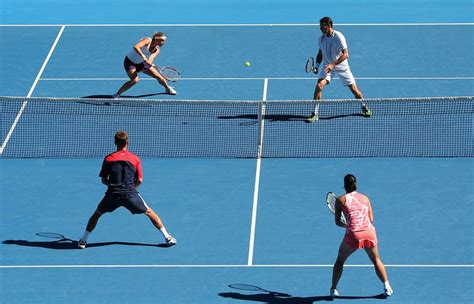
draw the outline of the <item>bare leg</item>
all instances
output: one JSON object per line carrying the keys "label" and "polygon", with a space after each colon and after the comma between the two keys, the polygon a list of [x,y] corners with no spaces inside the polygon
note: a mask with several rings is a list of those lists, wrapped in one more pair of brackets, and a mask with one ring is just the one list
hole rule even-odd
{"label": "bare leg", "polygon": [[86,231],[90,233],[91,232],[95,229],[96,226],[98,221],[102,214],[97,210],[96,210],[90,218],[88,222],[86,227]]}
{"label": "bare leg", "polygon": [[156,213],[150,208],[148,208],[148,209],[145,213],[149,218],[153,224],[157,229],[159,229],[166,241],[166,245],[168,246],[172,246],[176,244],[176,239],[169,234],[163,224],[160,218],[157,213]]}
{"label": "bare leg", "polygon": [[339,249],[338,256],[334,265],[333,268],[332,284],[331,289],[336,289],[343,272],[343,267],[345,262],[350,255],[358,249],[353,249],[349,247],[349,246],[342,242]]}
{"label": "bare leg", "polygon": [[124,83],[119,89],[116,94],[120,95],[126,91],[128,90],[139,82],[139,78],[136,69],[132,69],[128,71],[127,74],[129,76],[130,80]]}
{"label": "bare leg", "polygon": [[143,71],[146,74],[152,77],[157,80],[160,83],[169,93],[170,87],[167,81],[158,71],[155,67],[151,67],[150,69]]}
{"label": "bare leg", "polygon": [[372,116],[372,112],[370,111],[368,107],[362,100],[364,98],[362,93],[358,88],[356,84],[353,84],[348,86],[355,98],[361,100],[361,105],[363,114],[365,117],[369,117]]}
{"label": "bare leg", "polygon": [[150,208],[144,213],[149,217],[149,218],[153,224],[157,229],[162,229],[164,226],[159,216]]}
{"label": "bare leg", "polygon": [[[322,91],[325,86],[328,82],[324,79],[318,79],[313,96],[313,100],[320,100],[322,95]],[[319,107],[320,105],[318,101],[315,106],[315,108],[311,115],[307,120],[307,122],[311,123],[318,120],[319,118]]]}
{"label": "bare leg", "polygon": [[348,86],[352,93],[356,99],[362,99],[364,98],[362,93],[358,88],[356,84],[353,84]]}
{"label": "bare leg", "polygon": [[376,246],[372,248],[365,248],[366,252],[373,264],[377,275],[381,282],[384,283],[389,280],[388,279],[384,265],[380,258],[377,246]]}

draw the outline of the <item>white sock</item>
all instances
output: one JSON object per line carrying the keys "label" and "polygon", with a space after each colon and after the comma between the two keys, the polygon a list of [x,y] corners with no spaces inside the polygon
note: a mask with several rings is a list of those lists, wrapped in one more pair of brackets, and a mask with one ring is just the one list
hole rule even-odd
{"label": "white sock", "polygon": [[384,287],[387,287],[385,288],[390,287],[390,285],[389,281],[385,281],[387,282],[384,282]]}
{"label": "white sock", "polygon": [[165,239],[169,238],[170,236],[165,227],[163,226],[160,230],[163,235]]}
{"label": "white sock", "polygon": [[86,230],[85,231],[83,237],[81,239],[82,241],[87,242],[89,236],[91,232],[90,232]]}

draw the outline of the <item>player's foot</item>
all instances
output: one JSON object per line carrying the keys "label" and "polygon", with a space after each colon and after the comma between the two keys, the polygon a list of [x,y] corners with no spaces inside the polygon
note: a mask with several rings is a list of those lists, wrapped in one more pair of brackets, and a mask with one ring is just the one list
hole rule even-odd
{"label": "player's foot", "polygon": [[112,95],[112,98],[115,99],[119,99],[120,98],[120,94],[116,93]]}
{"label": "player's foot", "polygon": [[334,297],[338,297],[339,295],[338,291],[336,290],[338,289],[335,289],[331,288],[330,291],[330,296],[334,298]]}
{"label": "player's foot", "polygon": [[81,238],[78,242],[78,248],[83,249],[87,248],[86,247],[87,242],[82,240]]}
{"label": "player's foot", "polygon": [[314,112],[313,112],[309,118],[308,117],[306,121],[309,123],[312,123],[318,121],[319,119],[318,115]]}
{"label": "player's foot", "polygon": [[362,113],[364,117],[370,117],[372,116],[372,112],[371,111],[367,106],[368,105],[363,104],[361,108],[362,109]]}
{"label": "player's foot", "polygon": [[387,297],[391,296],[393,294],[393,290],[389,284],[385,284],[384,289],[384,295]]}
{"label": "player's foot", "polygon": [[174,237],[170,235],[167,239],[166,237],[166,245],[170,247],[176,244],[177,242],[177,241]]}
{"label": "player's foot", "polygon": [[172,87],[170,86],[166,88],[166,93],[172,95],[176,95],[177,93],[175,89]]}

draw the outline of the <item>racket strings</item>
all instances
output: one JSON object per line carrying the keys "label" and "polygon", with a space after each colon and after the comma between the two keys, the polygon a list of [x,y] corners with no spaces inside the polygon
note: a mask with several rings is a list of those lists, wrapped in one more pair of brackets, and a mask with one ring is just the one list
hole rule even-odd
{"label": "racket strings", "polygon": [[171,81],[176,81],[180,79],[180,73],[176,69],[169,67],[163,67],[160,72],[165,78]]}

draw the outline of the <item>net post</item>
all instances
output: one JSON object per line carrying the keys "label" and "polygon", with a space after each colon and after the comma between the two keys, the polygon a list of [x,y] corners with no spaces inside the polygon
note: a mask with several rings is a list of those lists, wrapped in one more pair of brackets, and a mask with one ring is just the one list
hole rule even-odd
{"label": "net post", "polygon": [[265,122],[266,102],[267,97],[268,79],[264,79],[264,86],[263,97],[261,101],[259,102],[258,117],[258,139],[257,154],[257,158],[260,159],[262,155],[263,149],[264,127]]}
{"label": "net post", "polygon": [[263,137],[264,113],[265,101],[261,100],[258,104],[258,129],[257,148],[257,158],[261,158],[262,153]]}

